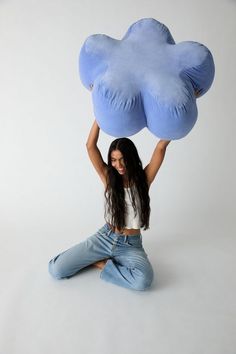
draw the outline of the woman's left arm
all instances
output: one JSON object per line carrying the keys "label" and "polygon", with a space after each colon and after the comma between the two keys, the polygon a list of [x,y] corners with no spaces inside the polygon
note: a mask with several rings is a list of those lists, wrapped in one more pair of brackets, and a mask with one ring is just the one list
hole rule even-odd
{"label": "woman's left arm", "polygon": [[148,186],[150,187],[151,184],[155,178],[156,175],[164,159],[165,154],[167,146],[171,142],[167,140],[160,140],[157,144],[150,161],[148,165],[144,168],[145,174],[146,172]]}

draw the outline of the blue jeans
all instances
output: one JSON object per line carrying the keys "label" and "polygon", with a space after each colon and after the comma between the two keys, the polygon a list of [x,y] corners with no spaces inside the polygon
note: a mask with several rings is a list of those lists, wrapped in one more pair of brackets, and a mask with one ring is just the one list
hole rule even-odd
{"label": "blue jeans", "polygon": [[108,223],[101,227],[96,233],[80,243],[59,254],[49,262],[49,271],[52,276],[58,279],[71,277],[77,273],[82,269],[100,260],[108,259],[106,264],[100,274],[100,278],[117,285],[127,288],[137,290],[144,290],[150,287],[153,279],[153,270],[142,245],[142,238],[141,233],[136,235],[128,236],[113,232]]}

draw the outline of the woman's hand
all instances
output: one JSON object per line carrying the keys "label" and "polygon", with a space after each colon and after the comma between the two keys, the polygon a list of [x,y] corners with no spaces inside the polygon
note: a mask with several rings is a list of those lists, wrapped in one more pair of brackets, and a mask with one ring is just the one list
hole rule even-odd
{"label": "woman's hand", "polygon": [[162,140],[162,139],[158,142],[157,147],[160,149],[166,149],[166,148],[171,141],[172,140]]}

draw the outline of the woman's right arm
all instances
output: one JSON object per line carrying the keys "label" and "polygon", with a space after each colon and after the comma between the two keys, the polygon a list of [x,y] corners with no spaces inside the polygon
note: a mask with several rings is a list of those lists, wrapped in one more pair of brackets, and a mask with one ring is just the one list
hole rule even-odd
{"label": "woman's right arm", "polygon": [[101,153],[97,146],[97,143],[99,135],[100,128],[95,120],[89,134],[86,145],[89,157],[94,167],[98,173],[105,187],[106,187],[106,181],[107,165],[103,160]]}

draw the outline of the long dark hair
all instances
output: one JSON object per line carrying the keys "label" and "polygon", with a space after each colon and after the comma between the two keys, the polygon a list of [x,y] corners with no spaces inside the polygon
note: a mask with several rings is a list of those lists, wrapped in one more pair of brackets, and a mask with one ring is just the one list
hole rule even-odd
{"label": "long dark hair", "polygon": [[104,193],[106,202],[105,217],[107,212],[111,215],[111,221],[112,225],[117,227],[120,231],[125,225],[125,216],[126,206],[124,192],[123,178],[112,165],[111,158],[111,152],[118,149],[123,155],[126,170],[128,186],[130,186],[132,203],[135,213],[137,213],[137,207],[135,200],[134,188],[138,189],[137,190],[140,202],[140,212],[141,226],[145,230],[149,228],[150,206],[149,190],[145,173],[141,161],[134,143],[129,138],[118,138],[111,143],[108,153],[107,183],[107,186]]}

